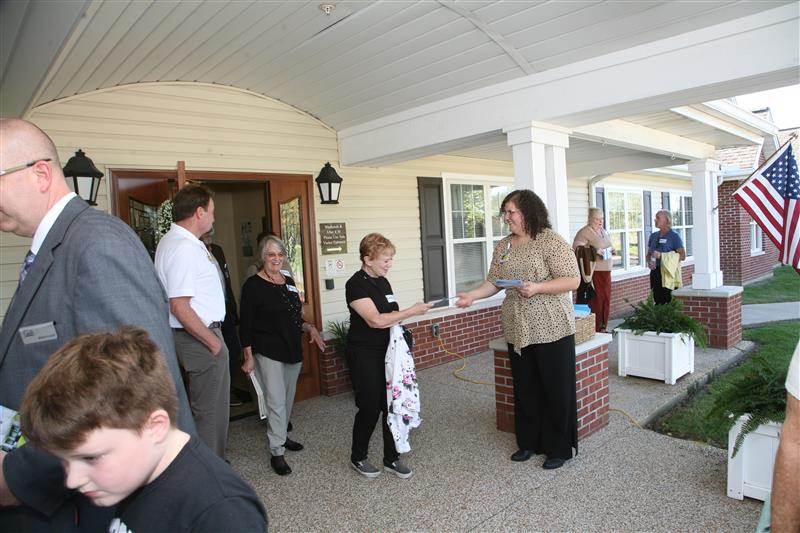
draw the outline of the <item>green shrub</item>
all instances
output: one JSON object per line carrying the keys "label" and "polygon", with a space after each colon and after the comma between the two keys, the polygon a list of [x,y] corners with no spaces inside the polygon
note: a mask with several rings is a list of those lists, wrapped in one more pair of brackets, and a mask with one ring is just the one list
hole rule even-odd
{"label": "green shrub", "polygon": [[632,305],[634,312],[620,324],[619,328],[632,330],[636,335],[640,335],[647,331],[659,333],[683,333],[691,336],[698,347],[703,348],[708,344],[705,330],[702,324],[683,312],[681,302],[675,298],[671,299],[667,304],[655,305],[652,295],[645,301]]}
{"label": "green shrub", "polygon": [[342,321],[329,321],[326,326],[326,328],[333,336],[330,342],[336,351],[340,356],[344,357],[347,344],[347,338],[349,330],[349,322],[347,319]]}

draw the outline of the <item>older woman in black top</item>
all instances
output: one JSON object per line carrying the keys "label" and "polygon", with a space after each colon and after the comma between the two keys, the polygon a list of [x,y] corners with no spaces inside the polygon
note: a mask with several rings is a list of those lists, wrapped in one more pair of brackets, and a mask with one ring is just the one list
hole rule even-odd
{"label": "older woman in black top", "polygon": [[389,345],[389,328],[412,316],[425,314],[433,304],[419,302],[404,310],[400,309],[386,276],[392,265],[395,247],[389,240],[377,233],[370,233],[361,240],[359,251],[363,267],[346,282],[346,299],[350,313],[350,328],[348,333],[346,355],[358,410],[354,421],[351,454],[351,466],[360,474],[368,478],[377,477],[381,472],[367,460],[370,439],[378,420],[382,414],[383,452],[384,469],[402,478],[410,478],[413,472],[400,461],[393,437],[387,423],[387,403],[384,359]]}
{"label": "older woman in black top", "polygon": [[278,475],[286,475],[292,472],[284,457],[284,449],[298,451],[303,449],[303,445],[287,438],[287,428],[294,400],[297,381],[303,362],[301,338],[303,332],[310,333],[310,342],[314,342],[324,351],[324,342],[314,325],[304,322],[299,292],[292,278],[280,273],[286,254],[285,244],[276,236],[270,236],[263,240],[259,251],[263,262],[262,268],[254,275],[247,279],[242,289],[240,321],[240,335],[244,357],[242,369],[247,374],[256,371],[260,382],[266,390],[268,414],[268,437],[272,467]]}

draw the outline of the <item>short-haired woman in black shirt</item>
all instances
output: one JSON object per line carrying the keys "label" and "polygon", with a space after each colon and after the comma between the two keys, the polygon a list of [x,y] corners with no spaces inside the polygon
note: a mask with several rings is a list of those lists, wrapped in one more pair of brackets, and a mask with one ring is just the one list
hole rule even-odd
{"label": "short-haired woman in black shirt", "polygon": [[385,277],[392,265],[395,247],[389,240],[377,233],[370,233],[362,239],[359,249],[363,267],[346,282],[346,299],[350,313],[350,325],[347,341],[346,355],[358,410],[354,420],[351,454],[351,466],[362,475],[368,478],[377,477],[381,472],[368,461],[369,442],[377,421],[382,414],[383,452],[384,469],[404,479],[411,477],[412,471],[399,460],[392,435],[387,423],[387,403],[384,359],[389,345],[389,328],[410,317],[423,314],[434,305],[420,302],[401,311],[389,283]]}
{"label": "short-haired woman in black shirt", "polygon": [[242,289],[240,320],[240,336],[244,357],[242,370],[248,374],[256,370],[259,381],[266,390],[268,414],[267,427],[272,469],[279,475],[291,474],[291,469],[284,459],[284,449],[295,451],[303,450],[303,445],[287,438],[287,430],[295,395],[296,385],[303,361],[301,342],[302,333],[307,332],[320,349],[324,351],[324,342],[314,325],[304,322],[299,292],[292,278],[280,273],[286,254],[285,244],[276,236],[269,236],[261,241],[259,253],[264,265],[256,274],[247,279]]}

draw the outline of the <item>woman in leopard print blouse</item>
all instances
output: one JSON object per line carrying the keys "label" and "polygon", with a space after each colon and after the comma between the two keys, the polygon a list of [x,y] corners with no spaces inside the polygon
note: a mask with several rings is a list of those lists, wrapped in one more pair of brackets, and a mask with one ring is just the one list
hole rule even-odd
{"label": "woman in leopard print blouse", "polygon": [[[549,469],[559,468],[577,452],[577,419],[575,369],[575,322],[570,292],[579,286],[579,274],[574,255],[568,243],[551,228],[546,207],[540,198],[530,190],[515,190],[502,201],[501,211],[511,234],[501,240],[496,247],[487,279],[477,288],[459,295],[456,305],[463,308],[469,307],[475,300],[491,296],[506,287],[506,295],[501,312],[503,329],[509,350],[515,394],[515,428],[518,450],[511,457],[511,461],[526,461],[535,454],[547,455],[542,468]],[[512,280],[513,285],[503,284],[501,280]]]}

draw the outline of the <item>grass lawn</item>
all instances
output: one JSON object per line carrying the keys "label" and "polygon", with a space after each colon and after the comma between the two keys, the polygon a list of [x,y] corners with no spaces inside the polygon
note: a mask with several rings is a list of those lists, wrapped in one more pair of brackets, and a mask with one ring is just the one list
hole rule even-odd
{"label": "grass lawn", "polygon": [[743,304],[752,304],[771,303],[793,301],[800,301],[800,276],[791,266],[783,265],[774,270],[774,277],[745,287],[743,293]]}
{"label": "grass lawn", "polygon": [[727,434],[734,421],[724,417],[709,419],[707,415],[713,403],[715,391],[719,390],[726,381],[731,381],[737,376],[747,372],[751,357],[757,352],[764,355],[787,370],[790,359],[800,336],[800,320],[744,330],[743,337],[756,343],[756,348],[742,363],[731,369],[700,389],[685,402],[655,422],[654,429],[659,432],[680,438],[705,442],[721,448],[727,448]]}

